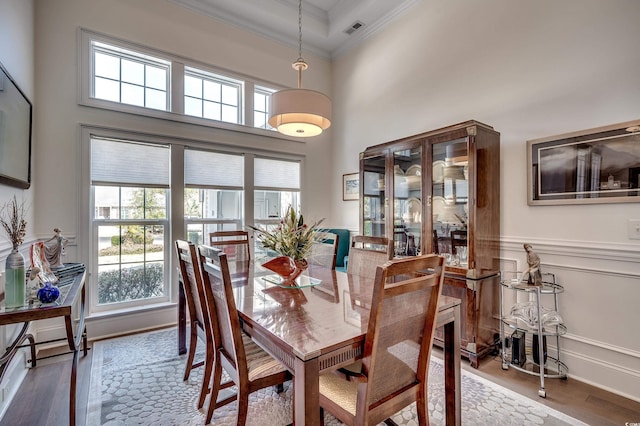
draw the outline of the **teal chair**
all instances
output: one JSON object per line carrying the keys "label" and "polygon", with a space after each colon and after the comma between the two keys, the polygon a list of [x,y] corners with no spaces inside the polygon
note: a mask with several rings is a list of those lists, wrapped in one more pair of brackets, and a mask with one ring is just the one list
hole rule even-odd
{"label": "teal chair", "polygon": [[350,235],[350,231],[348,229],[332,228],[323,228],[322,231],[329,232],[338,235],[338,246],[336,258],[336,270],[339,271],[346,272],[346,263],[345,261],[348,255],[351,241]]}

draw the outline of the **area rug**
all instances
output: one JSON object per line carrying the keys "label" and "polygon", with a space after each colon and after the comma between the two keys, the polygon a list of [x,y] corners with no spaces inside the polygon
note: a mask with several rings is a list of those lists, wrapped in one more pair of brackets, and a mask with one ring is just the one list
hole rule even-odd
{"label": "area rug", "polygon": [[[93,363],[86,423],[88,426],[143,425],[204,425],[204,413],[196,409],[201,377],[202,368],[194,369],[188,382],[182,380],[187,355],[177,356],[177,330],[173,328],[96,342],[93,346]],[[539,425],[552,426],[585,424],[564,414],[493,383],[466,370],[462,370],[462,424],[473,425]],[[247,425],[280,426],[292,423],[292,382],[287,382],[283,393],[277,394],[272,387],[253,393],[250,397]],[[444,368],[441,360],[432,356],[429,379],[429,412],[431,425],[444,425]],[[212,425],[235,425],[236,402],[215,410]],[[392,418],[400,425],[418,426],[416,410],[412,404]],[[325,425],[337,426],[342,424],[327,413],[325,419]],[[203,357],[204,351],[200,343],[197,359]]]}

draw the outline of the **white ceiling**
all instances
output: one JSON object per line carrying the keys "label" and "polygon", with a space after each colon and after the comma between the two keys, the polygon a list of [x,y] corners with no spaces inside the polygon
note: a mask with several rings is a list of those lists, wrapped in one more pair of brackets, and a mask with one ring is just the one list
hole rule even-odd
{"label": "white ceiling", "polygon": [[[334,57],[346,51],[385,26],[420,0],[302,0],[302,53],[309,52],[325,57]],[[169,0],[180,5],[249,30],[291,46],[298,47],[298,0]],[[350,35],[345,32],[356,23],[361,23],[361,27]]]}

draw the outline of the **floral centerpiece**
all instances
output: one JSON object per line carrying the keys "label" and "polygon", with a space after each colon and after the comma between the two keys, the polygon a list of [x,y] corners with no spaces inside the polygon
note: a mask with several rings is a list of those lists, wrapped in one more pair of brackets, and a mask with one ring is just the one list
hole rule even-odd
{"label": "floral centerpiece", "polygon": [[306,259],[309,255],[313,244],[316,239],[316,231],[317,227],[324,219],[319,220],[310,225],[305,223],[303,215],[298,213],[289,205],[285,214],[275,230],[271,231],[254,227],[251,227],[256,233],[258,239],[262,244],[264,248],[272,250],[281,255],[281,256],[266,262],[263,266],[277,273],[292,284],[295,279],[306,269],[307,265]]}

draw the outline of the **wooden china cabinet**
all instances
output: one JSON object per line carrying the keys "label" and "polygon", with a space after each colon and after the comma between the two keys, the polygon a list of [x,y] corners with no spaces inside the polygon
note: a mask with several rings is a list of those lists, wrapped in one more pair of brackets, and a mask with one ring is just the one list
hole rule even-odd
{"label": "wooden china cabinet", "polygon": [[[394,240],[395,256],[410,256],[425,253],[438,253],[447,257],[443,294],[462,299],[461,351],[470,361],[472,366],[477,367],[479,358],[493,350],[499,335],[499,273],[500,197],[500,135],[490,126],[474,121],[469,121],[370,147],[360,154],[360,230],[363,235],[383,236]],[[434,341],[442,347],[443,335],[439,331]]]}

